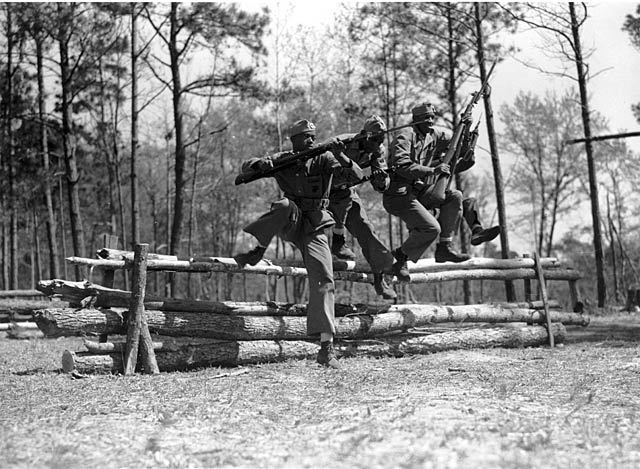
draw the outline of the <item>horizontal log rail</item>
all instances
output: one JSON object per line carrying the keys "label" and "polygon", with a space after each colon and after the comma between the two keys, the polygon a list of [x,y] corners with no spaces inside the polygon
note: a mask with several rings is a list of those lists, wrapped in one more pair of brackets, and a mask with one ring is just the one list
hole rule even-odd
{"label": "horizontal log rail", "polygon": [[[420,259],[416,262],[407,262],[410,272],[441,272],[455,270],[496,269],[536,268],[532,258],[499,259],[491,258],[473,258],[461,263],[438,263],[432,258],[427,259]],[[207,268],[209,264],[215,264],[209,268],[219,271],[227,271],[226,269],[238,269],[237,264],[233,258],[219,257],[202,257],[180,258],[176,256],[149,254],[149,260],[158,261],[153,264],[161,267],[166,260],[168,266],[175,266],[181,269],[186,269],[191,265],[195,269]],[[296,274],[297,269],[301,269],[301,275],[306,275],[306,271],[303,261],[299,259],[279,259],[275,260],[263,260],[254,266],[246,266],[245,270],[260,273],[274,269],[274,274],[283,275],[277,268],[291,268],[292,275]],[[125,261],[125,264],[111,264],[115,267],[106,268],[127,268],[133,260],[133,252],[110,249],[102,249],[97,252],[99,258],[110,261]],[[369,264],[355,261],[333,260],[334,271],[372,273]],[[548,269],[560,268],[561,264],[556,257],[540,258],[542,268]],[[226,266],[222,268],[219,264]]]}
{"label": "horizontal log rail", "polygon": [[[306,305],[277,302],[251,302],[217,301],[167,298],[146,294],[144,302],[145,308],[149,310],[213,313],[233,315],[292,316],[306,316]],[[128,308],[132,292],[109,288],[88,282],[76,282],[58,279],[39,281],[38,289],[46,295],[67,302],[73,307],[85,307],[89,305],[96,307],[114,307]],[[338,317],[361,313],[374,313],[381,312],[382,307],[369,305],[355,304],[343,304],[337,303],[335,307],[335,313]],[[516,303],[498,303],[493,306],[507,308],[543,309],[542,300]],[[559,309],[561,304],[555,300],[549,300],[549,307]],[[28,319],[32,317],[30,312]]]}
{"label": "horizontal log rail", "polygon": [[[484,259],[478,258],[461,263],[445,263],[432,267],[439,270],[432,272],[419,272],[418,269],[427,269],[428,264],[422,265],[409,262],[408,265],[411,276],[410,283],[433,283],[458,280],[500,280],[533,279],[537,278],[532,259]],[[217,261],[202,262],[194,260],[148,259],[147,270],[199,273],[218,272],[256,274],[301,277],[307,277],[306,268],[268,263],[263,261],[254,266],[239,267],[233,259],[217,258]],[[129,269],[132,262],[127,259],[118,260],[71,257],[66,260],[72,264],[104,269]],[[553,263],[553,268],[545,269],[544,274],[547,280],[578,280],[582,275],[576,270],[558,267]],[[334,270],[334,279],[339,280],[369,283],[373,282],[373,275],[365,272]],[[487,268],[494,264],[496,268]],[[524,267],[531,263],[531,267]],[[395,277],[391,282],[396,282]],[[485,268],[479,267],[485,264]]]}

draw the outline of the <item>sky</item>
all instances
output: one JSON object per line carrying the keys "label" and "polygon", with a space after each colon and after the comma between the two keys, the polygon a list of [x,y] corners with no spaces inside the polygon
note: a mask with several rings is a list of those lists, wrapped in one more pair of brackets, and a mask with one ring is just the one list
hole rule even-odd
{"label": "sky", "polygon": [[[628,34],[621,29],[627,14],[634,14],[640,1],[610,2],[600,2],[588,3],[589,18],[581,31],[583,50],[594,49],[588,60],[592,77],[588,85],[591,109],[597,111],[609,120],[609,126],[612,133],[639,131],[640,125],[636,121],[631,110],[631,104],[640,103],[640,51],[632,46]],[[511,40],[520,50],[516,58],[508,58],[496,66],[491,80],[492,90],[492,104],[495,112],[504,104],[511,104],[520,91],[530,91],[542,95],[548,90],[562,91],[578,85],[570,78],[557,78],[529,68],[521,62],[549,65],[549,59],[544,53],[541,39],[535,31],[523,31],[524,27]],[[280,2],[278,9],[271,6],[272,15],[278,12],[290,27],[297,24],[322,27],[331,22],[340,1],[318,1]],[[491,173],[491,163],[486,150],[488,146],[486,133],[481,132],[478,147],[475,171],[481,171],[487,174]],[[510,236],[511,248],[526,253],[533,241],[528,236],[511,232]],[[558,239],[575,224],[584,223],[584,220],[565,219],[558,230]],[[508,155],[501,154],[503,174],[507,178],[514,162]],[[640,153],[640,136],[626,139],[630,149]],[[589,216],[589,209],[586,203],[583,208],[584,217]],[[499,133],[503,124],[496,118],[496,127]],[[507,207],[508,218],[512,218],[511,212],[516,207]]]}
{"label": "sky", "polygon": [[[639,1],[589,3],[589,17],[583,29],[583,50],[595,49],[589,61],[593,77],[589,84],[591,107],[609,119],[611,131],[615,133],[640,130],[631,110],[631,104],[640,102],[640,51],[631,45],[628,34],[621,30],[626,14],[634,14]],[[567,78],[554,78],[549,75],[528,68],[520,62],[542,64],[549,62],[540,47],[542,43],[535,31],[520,31],[513,38],[514,43],[521,50],[517,58],[509,58],[497,65],[492,77],[492,103],[495,111],[504,103],[511,104],[519,91],[531,91],[542,94],[548,89],[562,90],[575,85]],[[331,0],[323,1],[301,1],[294,3],[281,2],[280,14],[285,15],[288,25],[298,24],[323,26],[331,21],[340,2]],[[626,139],[633,151],[640,152],[640,137]],[[285,4],[291,8],[283,8]],[[271,7],[273,14],[276,9]]]}

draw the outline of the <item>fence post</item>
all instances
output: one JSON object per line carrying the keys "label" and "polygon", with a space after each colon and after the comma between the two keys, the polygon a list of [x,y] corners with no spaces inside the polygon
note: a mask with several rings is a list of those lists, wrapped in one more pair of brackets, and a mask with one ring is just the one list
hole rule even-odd
{"label": "fence post", "polygon": [[[526,302],[530,302],[532,301],[531,288],[531,283],[530,279],[525,279],[523,280],[524,286],[524,301]],[[524,258],[530,258],[530,255],[525,253],[521,256]]]}
{"label": "fence post", "polygon": [[545,279],[541,263],[540,262],[540,256],[536,250],[534,253],[534,261],[540,290],[541,296],[543,303],[546,322],[549,340],[549,344],[551,348],[555,348],[555,340],[553,334],[552,326],[549,309],[547,293]]}
{"label": "fence post", "polygon": [[147,272],[146,268],[149,244],[136,244],[134,252],[134,259],[132,271],[132,288],[128,319],[127,337],[124,366],[124,374],[129,375],[135,373],[139,349],[142,360],[142,364],[146,374],[155,374],[159,373],[152,342],[145,316],[144,301],[145,296]]}

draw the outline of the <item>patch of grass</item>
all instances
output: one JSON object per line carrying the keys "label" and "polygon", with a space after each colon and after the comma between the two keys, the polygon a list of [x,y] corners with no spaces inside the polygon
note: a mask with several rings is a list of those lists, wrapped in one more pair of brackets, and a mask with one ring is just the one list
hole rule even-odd
{"label": "patch of grass", "polygon": [[615,323],[598,317],[591,336],[573,334],[564,348],[506,349],[455,351],[423,356],[378,359],[364,358],[344,359],[340,371],[324,370],[311,361],[294,361],[248,367],[248,373],[215,379],[218,374],[229,370],[214,368],[155,376],[91,376],[79,380],[59,372],[64,349],[82,350],[81,339],[70,338],[23,341],[0,339],[0,399],[4,406],[0,416],[0,467],[144,467],[367,467],[494,467],[498,468],[555,467],[636,467],[640,465],[639,380],[638,352],[633,321]]}

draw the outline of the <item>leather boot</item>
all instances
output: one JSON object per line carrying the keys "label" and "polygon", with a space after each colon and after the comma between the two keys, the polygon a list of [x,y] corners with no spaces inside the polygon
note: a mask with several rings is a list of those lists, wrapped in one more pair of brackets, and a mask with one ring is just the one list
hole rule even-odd
{"label": "leather boot", "polygon": [[355,260],[357,255],[353,252],[346,243],[345,235],[339,234],[334,233],[332,240],[332,247],[331,251],[338,259],[345,260]]}
{"label": "leather boot", "polygon": [[492,240],[496,238],[500,234],[501,230],[500,226],[494,226],[487,229],[482,229],[482,227],[473,230],[470,243],[475,246]]}
{"label": "leather boot", "polygon": [[457,263],[465,261],[471,258],[468,254],[460,253],[455,252],[452,248],[451,242],[448,241],[444,242],[439,242],[436,247],[435,256],[435,260],[437,263],[448,262],[452,262]]}
{"label": "leather boot", "polygon": [[233,257],[239,267],[243,267],[247,264],[252,265],[256,265],[262,258],[266,250],[267,249],[263,247],[258,246],[250,251],[245,253],[237,254]]}
{"label": "leather boot", "polygon": [[400,282],[410,282],[410,275],[407,264],[407,256],[400,248],[395,249],[391,252],[397,261],[392,265],[392,270]]}
{"label": "leather boot", "polygon": [[393,299],[397,299],[397,295],[393,288],[387,284],[382,273],[374,273],[373,276],[374,279],[373,284],[375,290],[377,294],[387,300]]}
{"label": "leather boot", "polygon": [[335,354],[332,341],[326,341],[320,343],[320,349],[317,355],[316,361],[323,366],[336,369],[340,369],[340,365]]}

